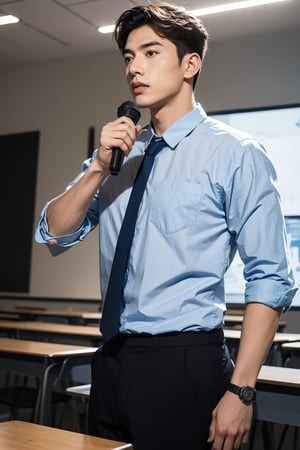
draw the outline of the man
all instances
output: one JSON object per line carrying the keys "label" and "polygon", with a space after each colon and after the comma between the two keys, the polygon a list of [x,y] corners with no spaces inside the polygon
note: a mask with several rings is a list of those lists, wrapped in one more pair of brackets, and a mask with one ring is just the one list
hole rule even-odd
{"label": "man", "polygon": [[[193,91],[206,50],[207,33],[202,23],[182,8],[162,3],[132,8],[121,15],[116,24],[115,37],[125,61],[127,80],[136,105],[150,110],[151,123],[143,129],[125,115],[105,125],[100,134],[99,148],[83,166],[81,173],[65,192],[51,201],[43,211],[36,235],[38,241],[47,243],[54,254],[80,241],[99,223],[102,296],[104,303],[103,318],[109,305],[109,279],[118,237],[141,158],[158,136],[163,138],[161,151],[156,155],[138,211],[138,215],[125,273],[121,281],[122,301],[117,335],[110,336],[94,356],[89,418],[91,433],[103,437],[132,442],[136,450],[237,449],[248,440],[257,375],[270,347],[283,308],[288,308],[294,295],[293,280],[287,258],[284,224],[275,182],[276,173],[264,150],[253,138],[207,117],[200,104],[196,104]],[[237,248],[245,264],[246,307],[239,352],[234,369],[225,345],[222,329],[225,310],[224,275]],[[117,147],[126,155],[119,176],[110,175],[111,151]]]}

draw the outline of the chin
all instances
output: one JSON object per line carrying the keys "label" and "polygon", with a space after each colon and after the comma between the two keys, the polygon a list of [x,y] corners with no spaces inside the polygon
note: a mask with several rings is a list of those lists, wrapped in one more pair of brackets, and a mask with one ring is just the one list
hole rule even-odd
{"label": "chin", "polygon": [[142,108],[155,109],[159,109],[160,107],[160,102],[148,99],[144,97],[144,98],[141,96],[136,96],[134,100],[138,107]]}
{"label": "chin", "polygon": [[133,98],[135,99],[134,100],[137,105],[141,108],[147,108],[152,106],[151,103],[151,102],[147,101],[147,99],[141,97],[143,96],[137,96]]}

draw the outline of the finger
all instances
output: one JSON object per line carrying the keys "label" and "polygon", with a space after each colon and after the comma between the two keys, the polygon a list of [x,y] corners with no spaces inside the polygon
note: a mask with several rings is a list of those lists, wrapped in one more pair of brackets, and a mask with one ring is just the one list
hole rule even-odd
{"label": "finger", "polygon": [[241,439],[237,439],[234,443],[233,449],[236,450],[240,450],[242,444],[242,440]]}
{"label": "finger", "polygon": [[120,132],[121,134],[120,138],[123,139],[123,143],[127,146],[128,149],[131,149],[137,137],[137,129],[140,129],[135,127],[127,127],[126,125],[125,129]]}
{"label": "finger", "polygon": [[242,444],[247,444],[249,439],[250,431],[251,430],[247,430],[244,434],[242,438]]}
{"label": "finger", "polygon": [[120,124],[120,130],[122,130],[126,132],[132,138],[130,139],[135,139],[136,135],[136,127],[142,127],[139,125],[135,125],[133,121],[127,117],[125,116],[122,117],[118,119],[118,123]]}
{"label": "finger", "polygon": [[248,433],[244,433],[242,434],[235,434],[231,436],[228,435],[225,440],[223,449],[226,450],[238,450],[241,448],[242,444],[246,444],[248,441]]}
{"label": "finger", "polygon": [[142,127],[139,123],[138,126],[137,124],[135,128],[136,134],[136,136],[139,134],[142,128]]}
{"label": "finger", "polygon": [[229,436],[227,436],[223,442],[223,447],[220,447],[220,449],[225,450],[230,450],[237,449],[240,447],[235,447],[235,439]]}
{"label": "finger", "polygon": [[[224,437],[220,435],[216,435],[213,441],[212,450],[225,450]],[[229,449],[232,450],[232,447]]]}
{"label": "finger", "polygon": [[209,427],[209,435],[207,441],[208,442],[213,442],[213,441],[215,437],[215,426],[216,422],[214,417],[212,417],[212,419],[211,423]]}
{"label": "finger", "polygon": [[120,148],[122,151],[127,152],[131,149],[134,142],[136,138],[136,131],[135,126],[131,126],[128,124],[122,123],[114,124],[107,124],[102,130],[100,137],[100,146],[101,146],[107,149],[111,149],[115,147]]}

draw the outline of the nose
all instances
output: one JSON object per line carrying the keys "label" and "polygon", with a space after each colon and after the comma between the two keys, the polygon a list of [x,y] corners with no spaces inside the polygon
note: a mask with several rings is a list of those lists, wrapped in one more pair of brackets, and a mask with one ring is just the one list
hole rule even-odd
{"label": "nose", "polygon": [[128,67],[128,71],[131,76],[140,75],[144,74],[144,70],[141,59],[136,56],[135,57],[129,65]]}

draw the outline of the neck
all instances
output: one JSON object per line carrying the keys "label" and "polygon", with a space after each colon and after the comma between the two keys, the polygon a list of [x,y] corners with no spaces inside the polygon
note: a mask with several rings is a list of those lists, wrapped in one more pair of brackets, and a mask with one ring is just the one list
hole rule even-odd
{"label": "neck", "polygon": [[151,119],[152,125],[157,135],[161,135],[174,123],[190,111],[196,107],[196,103],[193,95],[189,100],[185,102],[181,102],[180,105],[176,104],[176,105],[171,102],[167,104],[150,108]]}

